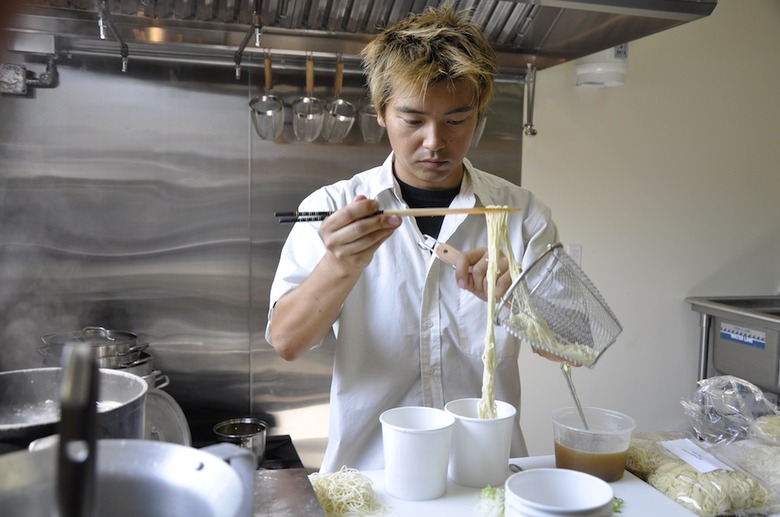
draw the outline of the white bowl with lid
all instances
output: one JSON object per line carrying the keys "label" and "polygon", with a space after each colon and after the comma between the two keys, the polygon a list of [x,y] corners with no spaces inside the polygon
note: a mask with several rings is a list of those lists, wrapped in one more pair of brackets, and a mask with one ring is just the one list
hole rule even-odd
{"label": "white bowl with lid", "polygon": [[589,517],[612,517],[614,491],[608,483],[592,475],[577,471],[555,468],[538,468],[523,471],[512,475],[505,481],[505,517],[555,517],[566,516]]}

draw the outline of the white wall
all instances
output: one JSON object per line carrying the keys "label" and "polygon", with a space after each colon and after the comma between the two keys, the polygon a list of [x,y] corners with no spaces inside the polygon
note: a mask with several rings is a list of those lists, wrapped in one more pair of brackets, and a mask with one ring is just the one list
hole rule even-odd
{"label": "white wall", "polygon": [[[582,265],[625,326],[622,334],[593,369],[576,369],[574,376],[582,403],[624,411],[636,418],[640,431],[674,430],[688,425],[678,401],[696,391],[700,316],[683,300],[689,296],[777,294],[780,290],[780,57],[780,3],[776,0],[720,0],[712,16],[630,43],[625,86],[600,89],[575,89],[575,63],[568,63],[538,72],[534,121],[539,135],[524,139],[523,184],[551,206],[564,243],[583,245]],[[522,420],[531,455],[553,453],[549,412],[572,402],[558,366],[531,354],[527,346],[520,357],[524,387]]]}

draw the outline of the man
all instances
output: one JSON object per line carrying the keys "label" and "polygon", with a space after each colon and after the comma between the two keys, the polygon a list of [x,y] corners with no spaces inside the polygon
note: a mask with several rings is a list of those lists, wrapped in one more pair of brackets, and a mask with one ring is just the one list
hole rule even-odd
{"label": "man", "polygon": [[[393,150],[384,164],[314,192],[301,203],[300,211],[336,211],[320,223],[295,223],[285,244],[271,292],[266,337],[283,359],[294,360],[319,343],[333,329],[336,340],[328,443],[321,471],[337,471],[342,465],[365,470],[383,468],[380,413],[395,406],[421,405],[442,408],[449,400],[481,396],[486,315],[487,226],[482,215],[453,215],[413,218],[375,213],[379,210],[427,206],[461,208],[499,205],[521,208],[509,217],[510,238],[521,267],[526,267],[558,238],[548,209],[522,188],[473,167],[465,157],[478,124],[485,115],[491,99],[497,62],[495,52],[478,27],[448,6],[412,16],[383,31],[363,52],[368,84],[381,126],[385,127]],[[519,342],[499,327],[495,331],[497,363],[495,397],[520,408],[520,389],[518,365]],[[464,251],[454,271],[418,245],[427,234]],[[500,259],[496,293],[501,297],[512,283],[505,258]],[[527,454],[518,422],[511,452],[514,457]]]}

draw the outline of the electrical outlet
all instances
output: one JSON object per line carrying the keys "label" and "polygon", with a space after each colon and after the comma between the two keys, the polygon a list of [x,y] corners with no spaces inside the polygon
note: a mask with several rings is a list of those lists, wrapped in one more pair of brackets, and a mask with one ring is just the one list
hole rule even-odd
{"label": "electrical outlet", "polygon": [[582,244],[570,244],[565,246],[565,250],[566,252],[578,266],[581,266],[582,258]]}

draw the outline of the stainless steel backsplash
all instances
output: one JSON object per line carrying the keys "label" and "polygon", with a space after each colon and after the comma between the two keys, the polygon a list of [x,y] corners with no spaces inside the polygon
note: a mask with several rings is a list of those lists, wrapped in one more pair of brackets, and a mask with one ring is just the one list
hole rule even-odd
{"label": "stainless steel backsplash", "polygon": [[[269,421],[271,434],[290,434],[307,468],[317,469],[327,437],[327,409],[333,350],[332,341],[295,362],[281,361],[264,339],[269,291],[279,252],[290,226],[277,224],[273,212],[294,209],[303,197],[316,188],[382,162],[390,150],[386,138],[378,145],[363,144],[357,125],[342,144],[296,142],[288,122],[282,142],[262,142],[253,130],[248,102],[258,92],[263,70],[247,71],[236,81],[233,69],[133,62],[128,73],[122,74],[115,60],[59,63],[60,79],[56,89],[35,89],[26,97],[0,97],[0,370],[42,367],[41,335],[97,325],[138,334],[140,342],[147,343],[156,368],[171,379],[167,390],[185,410],[196,443],[212,441],[211,427],[222,418],[250,414],[261,415]],[[470,156],[477,166],[520,182],[523,85],[500,83],[482,139]],[[276,73],[276,91],[288,102],[304,92],[302,72]],[[363,96],[361,77],[346,82],[344,96],[357,103]],[[332,96],[332,77],[318,79],[315,95],[325,98]]]}

